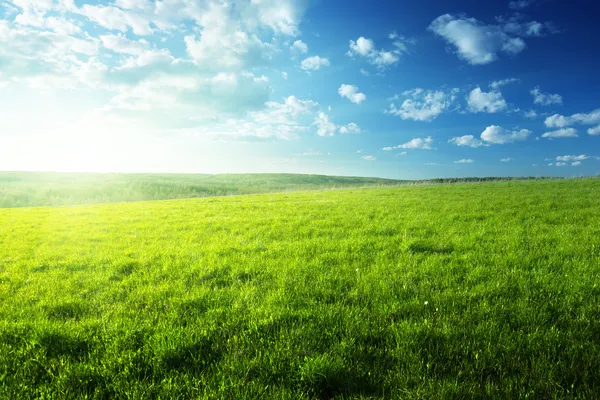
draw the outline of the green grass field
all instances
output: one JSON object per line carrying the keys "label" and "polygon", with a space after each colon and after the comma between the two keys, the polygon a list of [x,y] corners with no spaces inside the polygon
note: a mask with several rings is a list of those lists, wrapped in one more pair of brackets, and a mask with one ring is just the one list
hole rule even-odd
{"label": "green grass field", "polygon": [[352,187],[396,186],[408,182],[389,179],[295,174],[219,174],[215,175],[201,174],[116,174],[63,173],[14,172],[0,172],[0,208],[71,205],[192,198],[307,190],[334,189]]}
{"label": "green grass field", "polygon": [[0,209],[0,399],[258,399],[472,399],[519,399],[600,398],[600,179],[441,185],[271,194],[196,199],[51,208]]}
{"label": "green grass field", "polygon": [[39,172],[0,172],[0,208],[51,206],[176,199],[298,191],[366,187],[389,187],[393,186],[438,183],[451,183],[468,181],[531,179],[541,178],[459,178],[437,179],[422,181],[406,181],[376,178],[295,174],[132,174],[51,173]]}

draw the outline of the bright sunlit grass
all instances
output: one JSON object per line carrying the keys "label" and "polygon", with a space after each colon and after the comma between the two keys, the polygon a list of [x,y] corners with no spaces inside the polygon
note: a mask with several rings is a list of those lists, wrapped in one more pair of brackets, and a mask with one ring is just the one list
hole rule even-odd
{"label": "bright sunlit grass", "polygon": [[505,182],[440,186],[344,190],[56,208],[0,209],[0,398],[129,398],[318,399],[337,398],[443,399],[452,398],[598,398],[600,394],[600,179],[561,181]]}

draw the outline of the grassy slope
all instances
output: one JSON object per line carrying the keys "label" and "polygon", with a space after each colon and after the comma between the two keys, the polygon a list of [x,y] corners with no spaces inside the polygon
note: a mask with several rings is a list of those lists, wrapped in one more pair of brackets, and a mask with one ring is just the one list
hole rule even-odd
{"label": "grassy slope", "polygon": [[190,198],[215,196],[317,189],[366,186],[384,186],[397,185],[403,181],[376,178],[344,177],[313,175],[285,174],[235,174],[213,175],[191,174],[87,174],[65,173],[0,172],[0,208],[83,204]]}
{"label": "grassy slope", "polygon": [[464,185],[344,190],[77,207],[0,210],[0,398],[81,398],[85,395],[96,398],[356,398],[600,398],[600,179],[562,181],[510,182]]}

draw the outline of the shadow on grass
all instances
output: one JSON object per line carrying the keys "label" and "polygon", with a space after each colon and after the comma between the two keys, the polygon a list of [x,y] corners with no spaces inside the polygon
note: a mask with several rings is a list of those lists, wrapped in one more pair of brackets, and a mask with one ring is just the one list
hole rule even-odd
{"label": "shadow on grass", "polygon": [[62,356],[67,356],[79,360],[84,358],[87,356],[90,349],[90,345],[88,341],[75,337],[57,333],[45,333],[40,337],[39,341],[45,352],[48,357],[56,358]]}
{"label": "shadow on grass", "polygon": [[377,388],[365,377],[355,373],[347,368],[340,360],[322,355],[314,357],[305,358],[299,370],[299,385],[303,391],[318,399],[332,399],[341,396],[377,396]]}
{"label": "shadow on grass", "polygon": [[207,367],[219,361],[223,356],[221,349],[212,339],[207,338],[193,344],[168,351],[162,357],[162,366],[168,370],[176,370],[194,373],[202,372]]}
{"label": "shadow on grass", "polygon": [[452,246],[440,246],[430,243],[423,241],[417,241],[409,244],[407,248],[409,252],[413,253],[432,254],[451,254],[454,250]]}
{"label": "shadow on grass", "polygon": [[77,302],[68,302],[60,304],[46,307],[46,314],[49,318],[57,320],[79,320],[88,313],[88,309],[84,304]]}

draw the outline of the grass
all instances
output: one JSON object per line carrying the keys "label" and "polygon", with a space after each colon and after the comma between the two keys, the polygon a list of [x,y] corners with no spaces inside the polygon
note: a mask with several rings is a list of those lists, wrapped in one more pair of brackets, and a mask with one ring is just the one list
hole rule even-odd
{"label": "grass", "polygon": [[0,209],[0,398],[21,399],[121,398],[136,399],[218,398],[229,399],[338,399],[600,398],[600,179],[582,179],[341,190],[53,208]]}
{"label": "grass", "polygon": [[0,208],[89,204],[136,201],[176,199],[291,191],[325,189],[366,186],[394,186],[404,182],[390,179],[293,174],[222,174],[218,175],[194,174],[106,174],[70,173],[8,172],[0,172]]}

